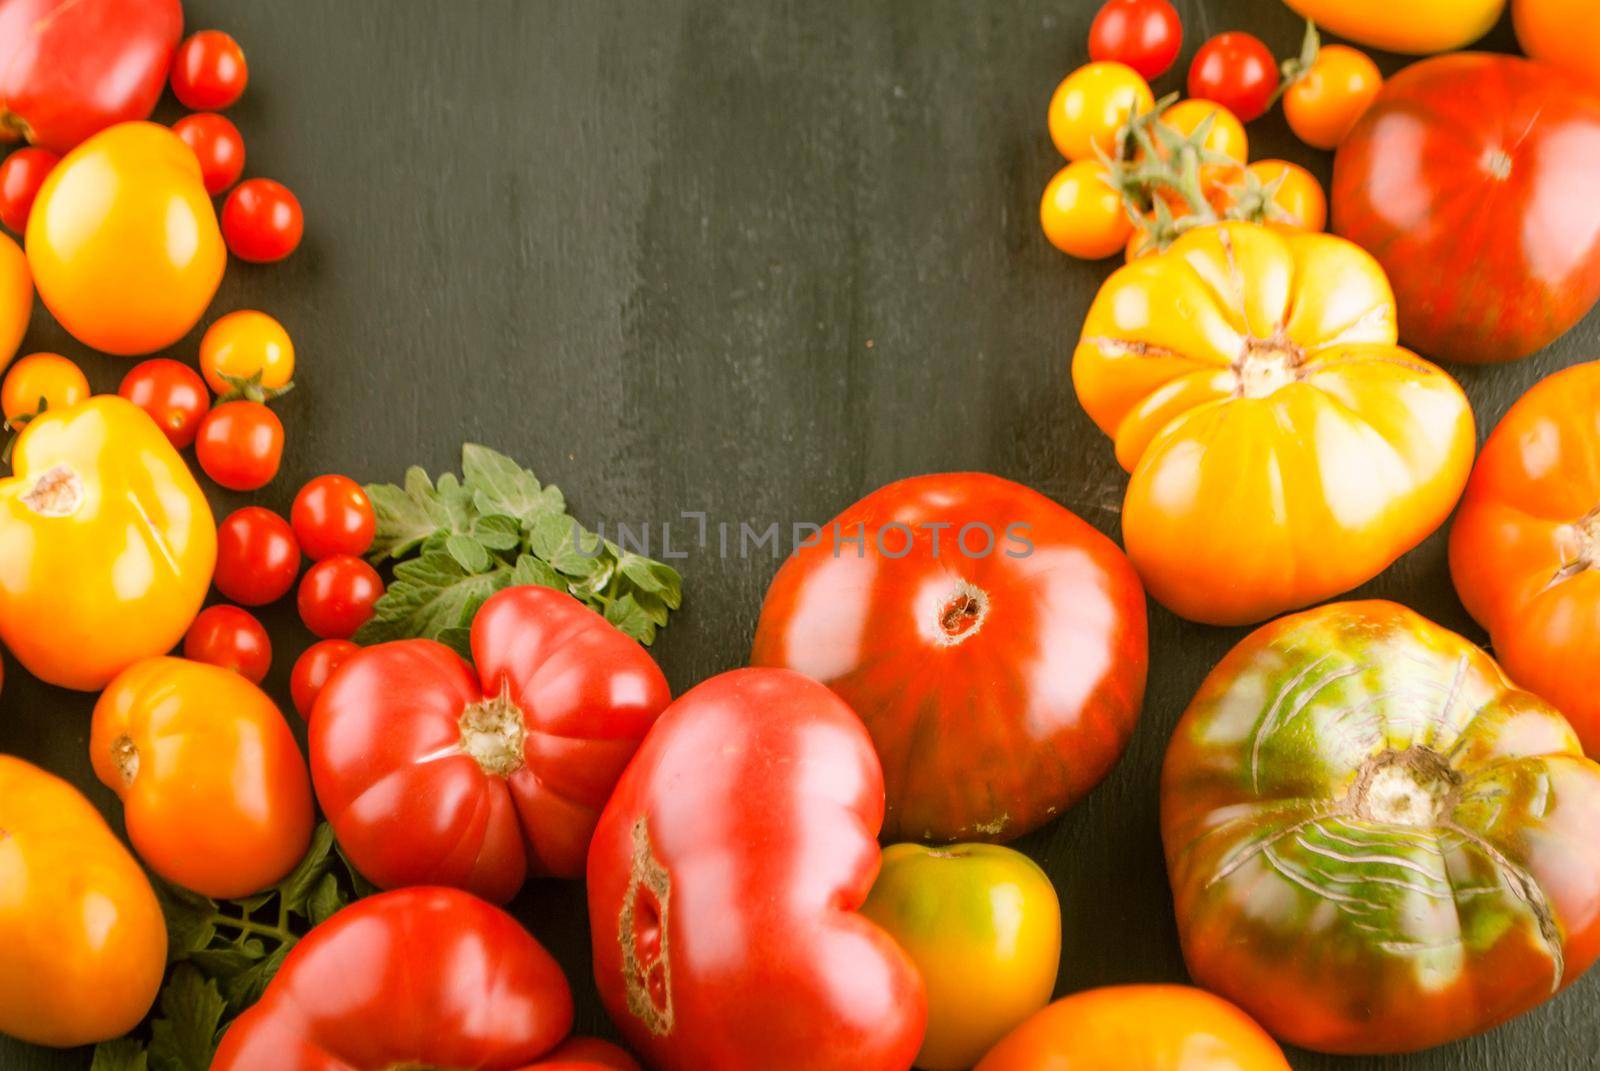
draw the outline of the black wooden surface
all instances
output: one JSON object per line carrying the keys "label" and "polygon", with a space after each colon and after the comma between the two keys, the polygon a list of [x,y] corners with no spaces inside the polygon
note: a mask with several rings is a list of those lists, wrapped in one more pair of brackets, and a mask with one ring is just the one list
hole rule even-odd
{"label": "black wooden surface", "polygon": [[[989,470],[1045,491],[1115,537],[1125,476],[1073,397],[1067,366],[1083,313],[1110,266],[1076,263],[1047,246],[1036,223],[1038,195],[1060,162],[1045,133],[1044,106],[1058,79],[1083,61],[1094,0],[858,0],[658,0],[630,3],[451,0],[185,0],[191,27],[219,26],[237,35],[251,59],[251,89],[232,113],[248,141],[249,171],[287,181],[306,205],[307,241],[288,263],[259,269],[233,262],[210,316],[254,306],[281,318],[297,342],[301,387],[281,404],[289,438],[283,474],[255,500],[284,511],[301,482],[320,471],[394,481],[409,463],[452,469],[463,439],[495,445],[561,485],[585,522],[666,521],[692,509],[729,522],[824,521],[861,494],[902,475],[953,469]],[[1184,980],[1156,826],[1158,770],[1168,732],[1208,668],[1244,633],[1189,625],[1152,605],[1151,683],[1142,722],[1123,763],[1085,803],[1020,844],[1051,872],[1063,900],[1065,945],[1058,992],[1116,983]],[[1296,1069],[1592,1069],[1600,1060],[1600,975],[1591,975],[1554,1002],[1489,1035],[1418,1056],[1358,1060],[1292,1053]],[[687,602],[655,649],[677,691],[743,661],[773,562],[697,551],[682,565]],[[8,661],[0,711],[0,746],[74,780],[113,817],[115,799],[93,779],[85,748],[92,697],[45,688]],[[547,882],[523,893],[515,912],[564,962],[578,994],[580,1031],[610,1032],[589,981],[582,887]],[[1600,354],[1598,315],[1549,350],[1512,367],[1459,370],[1484,433],[1522,391],[1553,369]],[[1186,25],[1185,58],[1211,32],[1247,27],[1285,56],[1297,48],[1301,25],[1278,0],[1178,0]],[[1361,591],[1395,599],[1477,637],[1451,587],[1438,536]],[[81,357],[96,390],[114,390],[128,362],[87,353],[39,311],[24,346]],[[264,613],[277,653],[268,685],[287,710],[287,669],[307,642],[289,601]],[[1330,157],[1300,147],[1277,115],[1250,126],[1254,155],[1296,158],[1326,178]],[[0,1039],[0,1069],[85,1068],[87,1053],[46,1053]],[[219,517],[246,497],[213,493]],[[199,332],[169,352],[192,361]],[[1514,47],[1506,24],[1489,43]],[[1156,92],[1181,87],[1171,72]]]}

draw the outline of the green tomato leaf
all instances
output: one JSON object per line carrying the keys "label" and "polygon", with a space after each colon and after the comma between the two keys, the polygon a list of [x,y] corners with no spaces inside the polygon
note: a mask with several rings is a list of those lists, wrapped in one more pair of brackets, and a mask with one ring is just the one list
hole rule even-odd
{"label": "green tomato leaf", "polygon": [[367,485],[366,491],[373,505],[376,521],[375,537],[368,556],[375,562],[402,557],[429,541],[469,531],[475,515],[471,493],[452,475],[441,476],[436,486],[419,466],[407,470],[403,487],[386,484]]}
{"label": "green tomato leaf", "polygon": [[284,910],[303,916],[307,914],[307,902],[313,890],[331,867],[334,838],[330,823],[323,821],[316,827],[307,853],[288,876],[284,878],[277,888]]}
{"label": "green tomato leaf", "polygon": [[226,1001],[228,1017],[236,1016],[257,1002],[268,985],[280,968],[292,946],[280,945],[269,955],[253,962],[250,967],[222,981],[221,991]]}
{"label": "green tomato leaf", "polygon": [[161,881],[153,881],[153,885],[166,922],[169,962],[177,962],[208,945],[215,935],[214,919],[217,912],[217,905],[207,898]]}
{"label": "green tomato leaf", "polygon": [[337,878],[332,872],[323,874],[307,901],[306,916],[313,926],[320,925],[344,906],[346,902]]}
{"label": "green tomato leaf", "polygon": [[148,1058],[141,1043],[131,1038],[120,1038],[114,1040],[103,1042],[96,1046],[89,1071],[148,1071]]}
{"label": "green tomato leaf", "polygon": [[450,648],[462,658],[471,662],[472,657],[471,640],[471,630],[469,626],[454,626],[440,630],[435,639],[439,642]]}
{"label": "green tomato leaf", "polygon": [[647,645],[654,640],[656,625],[647,612],[636,602],[631,594],[625,594],[606,606],[604,614],[605,618],[622,632]]}
{"label": "green tomato leaf", "polygon": [[417,559],[405,561],[396,566],[394,580],[374,606],[374,615],[356,632],[355,641],[363,645],[399,639],[419,637],[437,639],[443,630],[469,623],[472,615],[485,599],[508,584],[511,572],[510,566],[498,566],[485,573],[469,573],[450,554],[428,553]]}
{"label": "green tomato leaf", "polygon": [[489,571],[493,563],[493,559],[489,551],[472,537],[468,535],[450,535],[445,542],[445,550],[466,573],[479,574]]}
{"label": "green tomato leaf", "polygon": [[564,498],[557,487],[543,487],[532,472],[523,468],[510,458],[481,445],[468,443],[463,446],[462,461],[464,483],[472,491],[474,504],[480,513],[508,514],[528,526],[540,515],[553,514],[559,515],[565,512]]}
{"label": "green tomato leaf", "polygon": [[208,1071],[214,1054],[218,1031],[226,1006],[215,981],[204,977],[199,970],[189,964],[180,964],[174,971],[161,995],[159,1006],[161,1015],[152,1022],[149,1061],[154,1071]]}
{"label": "green tomato leaf", "polygon": [[523,533],[522,526],[517,518],[503,514],[489,514],[478,517],[473,523],[471,537],[488,550],[501,553],[514,552],[521,546]]}
{"label": "green tomato leaf", "polygon": [[546,562],[530,554],[522,554],[517,558],[510,582],[516,585],[537,585],[556,589],[565,592],[567,588],[567,582]]}
{"label": "green tomato leaf", "polygon": [[191,954],[187,960],[209,978],[226,979],[248,969],[265,954],[265,950],[259,941],[248,947],[241,945],[229,945],[224,947],[201,949]]}

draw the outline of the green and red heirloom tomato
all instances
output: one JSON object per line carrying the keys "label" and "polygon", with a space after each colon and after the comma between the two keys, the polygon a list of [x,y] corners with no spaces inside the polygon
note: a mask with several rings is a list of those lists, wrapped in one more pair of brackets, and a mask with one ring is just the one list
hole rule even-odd
{"label": "green and red heirloom tomato", "polygon": [[1148,661],[1144,592],[1128,561],[1113,543],[1063,507],[1025,487],[994,476],[968,473],[918,477],[889,484],[851,506],[783,564],[767,593],[755,636],[751,664],[793,668],[832,687],[866,723],[881,758],[887,790],[886,835],[892,838],[1007,841],[1038,827],[1081,798],[1106,775],[1124,749],[1140,711]]}
{"label": "green and red heirloom tomato", "polygon": [[796,672],[745,668],[713,677],[669,706],[624,774],[600,819],[588,860],[588,893],[596,981],[604,1004],[630,1044],[660,1071],[907,1071],[923,1040],[927,1006],[918,969],[888,933],[858,913],[879,868],[884,795],[880,766],[860,720],[829,690]]}
{"label": "green and red heirloom tomato", "polygon": [[1600,171],[1600,103],[1561,72],[1510,55],[1458,54],[1421,61],[1392,78],[1340,145],[1333,170],[1332,213],[1334,230],[1368,249],[1381,262],[1396,289],[1401,339],[1430,358],[1455,361],[1500,362],[1524,357],[1562,335],[1582,318],[1600,297],[1600,199],[1594,195],[1593,176]]}
{"label": "green and red heirloom tomato", "polygon": [[258,1003],[241,1015],[224,1034],[210,1071],[390,1071],[397,1068],[471,1068],[487,1071],[526,1069],[551,1052],[572,1026],[573,1004],[569,986],[557,962],[513,917],[477,898],[452,888],[417,887],[377,895],[350,905],[313,930],[290,951]]}
{"label": "green and red heirloom tomato", "polygon": [[1195,982],[1240,1004],[1277,1037],[1309,1049],[1339,1053],[1405,1052],[1435,1046],[1488,1029],[1543,1002],[1587,969],[1600,951],[1600,768],[1584,756],[1572,728],[1553,707],[1511,685],[1485,652],[1393,602],[1332,604],[1273,622],[1244,639],[1210,674],[1179,723],[1167,754],[1162,785],[1162,828],[1184,955]]}
{"label": "green and red heirloom tomato", "polygon": [[512,898],[529,874],[581,877],[591,834],[615,782],[671,696],[663,674],[642,647],[569,595],[539,586],[520,586],[495,594],[479,608],[470,631],[475,670],[444,644],[422,638],[377,645],[351,656],[321,689],[310,718],[311,767],[318,798],[350,862],[382,888],[423,883],[461,887],[500,903]]}

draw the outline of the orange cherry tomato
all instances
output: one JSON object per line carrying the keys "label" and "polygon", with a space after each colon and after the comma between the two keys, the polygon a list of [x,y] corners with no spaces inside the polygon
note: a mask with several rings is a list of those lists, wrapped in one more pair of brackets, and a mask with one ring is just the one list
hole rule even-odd
{"label": "orange cherry tomato", "polygon": [[1107,168],[1097,160],[1080,160],[1069,164],[1053,177],[1043,195],[1040,211],[1041,224],[1047,240],[1064,252],[1083,259],[1102,259],[1124,248],[1133,230],[1120,196],[1112,186]]}
{"label": "orange cherry tomato", "polygon": [[242,396],[258,401],[283,393],[291,386],[295,365],[294,346],[287,332],[275,318],[255,310],[239,310],[221,317],[208,328],[201,340],[199,366],[207,385],[219,397]]}
{"label": "orange cherry tomato", "polygon": [[312,832],[313,810],[308,769],[287,723],[272,701],[255,685],[229,669],[183,659],[160,657],[136,662],[110,683],[95,707],[90,734],[91,759],[97,777],[122,798],[128,835],[140,857],[163,878],[208,897],[232,899],[251,895],[281,880],[306,853]]}
{"label": "orange cherry tomato", "polygon": [[1248,138],[1244,125],[1226,106],[1215,101],[1192,98],[1173,103],[1160,115],[1160,121],[1185,137],[1192,136],[1208,118],[1211,124],[1202,143],[1203,148],[1227,155],[1242,164],[1248,160]]}
{"label": "orange cherry tomato", "polygon": [[8,428],[18,431],[41,412],[65,409],[90,397],[90,388],[84,373],[75,363],[60,355],[52,353],[35,353],[21,359],[10,369],[0,387],[0,408]]}
{"label": "orange cherry tomato", "polygon": [[1154,106],[1154,97],[1147,83],[1135,70],[1117,62],[1096,62],[1084,66],[1069,74],[1055,90],[1049,105],[1048,126],[1054,143],[1063,156],[1072,161],[1096,159],[1096,149],[1112,157],[1116,154],[1118,134],[1133,116],[1150,111]]}
{"label": "orange cherry tomato", "polygon": [[1250,163],[1247,168],[1265,187],[1282,180],[1272,201],[1286,218],[1278,221],[1299,230],[1317,232],[1325,230],[1327,217],[1327,198],[1322,186],[1312,174],[1300,165],[1283,160],[1267,159]]}
{"label": "orange cherry tomato", "polygon": [[28,327],[33,307],[34,288],[31,271],[26,257],[17,243],[4,235],[0,235],[0,369],[4,369],[16,352]]}
{"label": "orange cherry tomato", "polygon": [[1379,68],[1365,53],[1345,45],[1334,44],[1318,47],[1314,61],[1287,89],[1283,97],[1284,114],[1291,128],[1300,139],[1312,147],[1327,150],[1336,148],[1382,89],[1383,78]]}
{"label": "orange cherry tomato", "polygon": [[1517,37],[1524,51],[1529,57],[1567,71],[1586,85],[1591,92],[1600,92],[1600,22],[1592,0],[1513,0],[1513,18]]}

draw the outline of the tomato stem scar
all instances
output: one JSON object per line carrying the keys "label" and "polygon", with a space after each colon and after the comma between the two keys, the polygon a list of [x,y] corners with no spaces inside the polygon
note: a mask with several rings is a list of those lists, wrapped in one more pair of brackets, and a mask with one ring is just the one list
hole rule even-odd
{"label": "tomato stem scar", "polygon": [[985,591],[964,580],[959,583],[940,609],[938,633],[946,644],[953,646],[964,641],[981,629],[989,610],[989,597]]}
{"label": "tomato stem scar", "polygon": [[138,775],[140,764],[140,755],[136,745],[129,735],[124,734],[119,736],[112,742],[110,750],[111,756],[125,786],[131,786]]}
{"label": "tomato stem scar", "polygon": [[1363,764],[1349,793],[1348,805],[1352,813],[1364,820],[1385,824],[1430,828],[1445,819],[1461,778],[1438,753],[1428,748],[1417,746],[1401,751],[1386,751]]}
{"label": "tomato stem scar", "polygon": [[633,855],[628,886],[619,915],[618,936],[629,1011],[657,1037],[671,1033],[674,1023],[671,981],[669,912],[672,880],[654,855],[646,818],[640,817],[632,827]]}
{"label": "tomato stem scar", "polygon": [[503,682],[499,694],[467,706],[459,720],[461,750],[475,760],[484,772],[493,776],[508,777],[524,766],[525,722],[523,712],[510,697],[509,680]]}
{"label": "tomato stem scar", "polygon": [[22,496],[21,501],[38,515],[46,517],[64,517],[72,515],[80,507],[85,495],[83,480],[66,464],[57,464],[38,477],[28,491]]}

